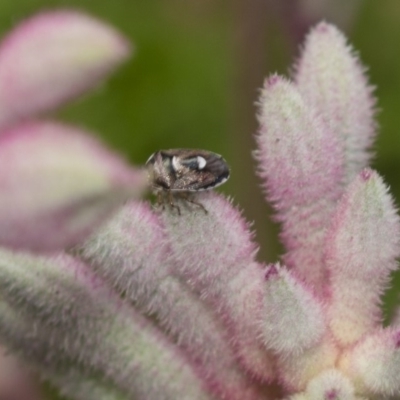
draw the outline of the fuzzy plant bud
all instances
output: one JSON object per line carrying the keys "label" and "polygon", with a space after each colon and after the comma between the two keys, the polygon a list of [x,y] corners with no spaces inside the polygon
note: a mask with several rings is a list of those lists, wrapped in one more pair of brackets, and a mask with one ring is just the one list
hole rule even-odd
{"label": "fuzzy plant bud", "polygon": [[[184,347],[210,382],[215,392],[225,398],[236,400],[256,400],[261,395],[237,364],[233,350],[226,340],[228,333],[213,311],[192,292],[189,286],[173,274],[173,266],[169,258],[169,244],[159,217],[153,212],[148,204],[135,201],[124,206],[118,214],[105,224],[86,242],[81,251],[81,256],[92,265],[93,270],[113,286],[119,293],[123,294],[142,310],[155,316],[171,337]],[[154,243],[158,244],[155,248]]]}
{"label": "fuzzy plant bud", "polygon": [[338,205],[327,239],[326,260],[329,271],[331,290],[329,313],[330,327],[336,339],[343,344],[352,344],[364,335],[368,331],[377,327],[382,323],[382,318],[380,306],[380,296],[388,284],[390,274],[397,266],[396,258],[400,256],[400,221],[388,190],[381,177],[375,172],[369,169],[364,169],[352,183]]}
{"label": "fuzzy plant bud", "polygon": [[69,256],[35,257],[29,254],[18,253],[2,250],[0,254],[0,284],[3,320],[0,320],[0,337],[2,341],[19,353],[23,353],[33,365],[40,364],[45,353],[46,355],[44,366],[51,367],[55,374],[61,374],[65,368],[81,368],[82,377],[96,375],[107,384],[114,385],[123,393],[136,399],[166,399],[209,400],[209,395],[204,384],[179,350],[165,339],[147,320],[132,308],[125,305],[82,263]]}
{"label": "fuzzy plant bud", "polygon": [[272,378],[271,359],[260,339],[261,335],[259,322],[262,318],[262,310],[264,286],[263,270],[254,260],[256,248],[246,222],[238,211],[224,198],[212,193],[207,193],[197,198],[208,212],[206,216],[203,209],[191,210],[182,208],[182,216],[180,217],[171,212],[164,213],[162,218],[166,233],[170,239],[170,245],[175,273],[187,282],[219,312],[226,323],[233,338],[238,356],[248,371],[260,379],[268,381]]}
{"label": "fuzzy plant bud", "polygon": [[308,104],[315,109],[322,118],[328,129],[340,140],[343,154],[345,171],[344,182],[349,183],[368,163],[370,159],[369,149],[375,136],[376,129],[374,120],[375,100],[372,96],[372,87],[368,84],[365,71],[354,51],[348,44],[346,38],[335,26],[322,22],[313,29],[307,37],[303,51],[296,68],[295,81],[300,92]]}
{"label": "fuzzy plant bud", "polygon": [[277,212],[276,218],[282,225],[281,238],[287,250],[284,260],[287,266],[293,268],[300,279],[313,286],[316,292],[321,293],[325,278],[321,250],[326,226],[329,220],[332,208],[339,195],[341,178],[341,160],[338,142],[313,109],[302,97],[295,85],[283,78],[275,75],[266,80],[259,103],[259,114],[260,130],[257,138],[259,149],[256,154],[259,164],[259,173],[263,181],[267,196]]}
{"label": "fuzzy plant bud", "polygon": [[2,195],[0,199],[0,243],[15,248],[24,248],[36,251],[45,251],[61,249],[76,244],[86,236],[126,198],[140,194],[145,183],[143,174],[130,167],[96,140],[80,130],[57,123],[48,121],[26,123],[3,131],[0,136],[0,188]]}
{"label": "fuzzy plant bud", "polygon": [[[26,318],[21,318],[20,312],[15,310],[11,305],[4,301],[0,301],[0,333],[1,339],[10,348],[16,347],[16,353],[23,352],[24,356],[24,361],[33,368],[42,378],[49,382],[55,387],[59,388],[60,394],[75,400],[130,400],[129,394],[119,389],[108,379],[96,372],[83,371],[81,365],[76,365],[60,351],[57,358],[52,356],[48,348],[47,340],[50,330],[45,328],[48,332],[41,338],[36,325],[33,329],[33,322]],[[26,397],[21,396],[14,398],[19,400]],[[6,396],[5,399],[15,399],[11,396]],[[25,342],[29,339],[30,340],[29,347]],[[2,375],[9,379],[6,373]],[[32,335],[26,332],[35,332]]]}
{"label": "fuzzy plant bud", "polygon": [[265,288],[264,303],[263,336],[266,347],[272,349],[276,353],[283,357],[287,357],[294,354],[298,355],[308,349],[318,344],[324,334],[325,328],[325,324],[322,306],[312,293],[292,276],[288,270],[277,265],[272,265],[265,271],[266,284]]}
{"label": "fuzzy plant bud", "polygon": [[17,26],[3,41],[0,46],[0,128],[13,123],[19,119],[28,117],[34,114],[54,109],[66,101],[79,95],[96,85],[129,56],[130,47],[126,40],[111,27],[87,15],[73,11],[52,11],[36,15]]}

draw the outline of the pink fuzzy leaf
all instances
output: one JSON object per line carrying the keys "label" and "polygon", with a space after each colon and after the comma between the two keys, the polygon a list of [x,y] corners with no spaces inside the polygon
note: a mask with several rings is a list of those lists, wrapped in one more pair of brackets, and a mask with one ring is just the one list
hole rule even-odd
{"label": "pink fuzzy leaf", "polygon": [[130,50],[127,41],[116,32],[113,28],[87,15],[73,11],[53,11],[36,15],[17,26],[3,41],[0,47],[0,127],[9,124],[20,118],[28,117],[36,113],[54,109],[66,101],[77,96],[96,85],[108,75],[118,65],[128,57]]}
{"label": "pink fuzzy leaf", "polygon": [[322,257],[322,246],[325,231],[335,203],[340,193],[340,185],[342,178],[341,160],[338,142],[302,98],[294,85],[279,76],[272,76],[266,82],[261,96],[259,114],[260,129],[257,139],[259,148],[257,155],[259,162],[260,175],[264,182],[268,200],[272,202],[277,212],[277,220],[283,224],[281,237],[288,251],[284,259],[286,265],[295,269],[295,273],[313,288],[314,292],[321,293],[325,275]]}
{"label": "pink fuzzy leaf", "polygon": [[0,135],[0,239],[1,245],[40,251],[56,250],[77,244],[116,209],[126,198],[137,195],[141,192],[145,184],[145,178],[142,172],[132,169],[115,155],[107,150],[93,138],[86,136],[85,132],[53,122],[31,122],[3,131]]}
{"label": "pink fuzzy leaf", "polygon": [[145,318],[125,303],[81,262],[69,256],[61,254],[50,257],[42,257],[0,250],[0,288],[2,295],[0,303],[0,339],[11,349],[45,374],[48,369],[51,376],[65,376],[71,371],[81,372],[81,381],[95,377],[113,392],[113,387],[131,399],[177,400],[183,393],[191,400],[210,400],[210,394],[193,366],[176,346],[171,343]]}
{"label": "pink fuzzy leaf", "polygon": [[298,63],[295,78],[297,85],[306,102],[317,111],[331,132],[340,139],[344,155],[345,171],[345,183],[349,183],[368,163],[370,159],[369,149],[375,136],[376,126],[374,120],[375,100],[372,96],[372,89],[368,84],[365,74],[365,69],[360,63],[352,48],[348,45],[345,37],[335,26],[322,22],[315,27],[307,37],[305,45]]}
{"label": "pink fuzzy leaf", "polygon": [[272,379],[271,359],[261,342],[260,321],[262,317],[262,305],[265,287],[262,267],[253,261],[256,250],[248,226],[239,213],[226,199],[214,193],[204,193],[196,198],[208,211],[207,215],[198,207],[191,210],[180,202],[181,217],[172,211],[163,213],[163,219],[172,254],[172,259],[175,273],[191,285],[195,291],[202,295],[221,315],[228,327],[238,356],[250,373],[265,381]]}
{"label": "pink fuzzy leaf", "polygon": [[380,297],[388,283],[390,272],[397,267],[396,257],[400,256],[400,221],[387,188],[382,179],[377,173],[369,169],[364,169],[348,188],[346,193],[339,203],[326,243],[326,258],[330,276],[331,294],[329,316],[331,329],[337,339],[343,344],[353,343],[367,332],[381,324]]}
{"label": "pink fuzzy leaf", "polygon": [[[16,310],[3,299],[0,303],[1,318],[0,323],[0,337],[3,343],[7,345],[8,351],[21,358],[25,364],[35,371],[36,376],[42,378],[57,388],[60,395],[65,396],[72,400],[88,400],[109,399],[128,400],[132,398],[126,391],[118,387],[109,376],[105,378],[103,369],[106,370],[99,358],[93,363],[93,359],[87,358],[83,351],[79,355],[70,350],[76,350],[69,347],[68,354],[64,351],[65,346],[59,342],[62,335],[54,329],[42,326],[42,322],[38,323],[28,315],[21,318],[21,309]],[[96,354],[101,354],[105,357],[104,350],[111,347],[103,344],[100,348],[96,348]],[[84,362],[85,366],[72,361],[71,356],[76,357],[85,357]],[[87,344],[95,339],[92,334],[89,339],[80,333],[80,341],[85,340]],[[11,400],[27,400],[29,398],[5,396],[4,399]],[[63,336],[67,341],[66,345],[71,345],[75,338]],[[111,357],[109,351],[106,357]],[[60,323],[58,318],[56,323]],[[84,343],[80,346],[84,348]],[[43,395],[39,398],[43,400]],[[53,343],[49,343],[52,339]]]}
{"label": "pink fuzzy leaf", "polygon": [[298,355],[310,348],[316,346],[321,339],[325,331],[325,324],[322,306],[309,290],[293,277],[288,270],[277,265],[270,265],[265,274],[266,280],[266,288],[264,297],[263,328],[263,337],[266,347],[272,350],[283,358],[293,354]]}
{"label": "pink fuzzy leaf", "polygon": [[97,275],[101,276],[115,288],[118,292],[122,293],[144,312],[156,316],[158,321],[185,350],[189,357],[196,361],[213,391],[221,397],[234,400],[253,400],[260,399],[261,395],[254,384],[245,375],[236,361],[228,340],[228,333],[218,320],[212,310],[181,281],[172,274],[173,268],[169,259],[169,247],[164,234],[162,225],[158,217],[146,203],[130,202],[105,224],[87,241],[82,249],[82,257],[91,264]]}
{"label": "pink fuzzy leaf", "polygon": [[372,397],[379,397],[399,396],[400,392],[400,331],[398,327],[394,328],[380,329],[373,334],[369,334],[343,355],[340,362],[341,369],[345,371],[357,385],[357,391],[365,396]]}

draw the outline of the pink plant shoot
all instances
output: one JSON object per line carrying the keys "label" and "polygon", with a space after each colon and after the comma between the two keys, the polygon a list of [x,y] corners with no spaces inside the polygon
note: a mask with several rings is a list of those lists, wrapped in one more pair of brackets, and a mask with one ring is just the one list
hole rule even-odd
{"label": "pink plant shoot", "polygon": [[[322,22],[309,32],[292,80],[274,74],[266,79],[259,102],[259,127],[256,155],[263,187],[281,226],[281,238],[286,250],[280,262],[267,266],[256,261],[257,248],[249,225],[231,201],[213,192],[200,193],[197,199],[208,211],[180,203],[181,216],[173,209],[156,210],[148,202],[137,200],[145,185],[142,170],[130,166],[84,130],[39,117],[98,84],[121,62],[127,58],[131,49],[118,32],[93,18],[67,10],[36,15],[10,32],[0,47],[0,324],[0,343],[70,400],[258,400],[278,398],[305,400],[376,399],[400,395],[400,318],[383,328],[380,301],[400,253],[400,222],[388,190],[379,174],[368,167],[375,132],[374,101],[363,68],[342,34],[333,26]],[[36,57],[38,47],[42,56]]]}

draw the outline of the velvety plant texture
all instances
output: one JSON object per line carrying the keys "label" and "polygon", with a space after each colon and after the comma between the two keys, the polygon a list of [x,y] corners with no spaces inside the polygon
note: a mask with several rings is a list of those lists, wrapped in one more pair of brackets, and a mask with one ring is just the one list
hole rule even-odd
{"label": "velvety plant texture", "polygon": [[145,170],[128,165],[87,131],[48,119],[49,112],[100,83],[113,69],[128,58],[132,48],[117,31],[94,18],[74,11],[53,11],[30,17],[4,38],[0,50],[0,341],[9,351],[68,398],[76,400],[254,400],[281,398],[317,400],[379,399],[400,395],[400,322],[382,327],[381,296],[396,265],[400,250],[400,221],[388,190],[379,174],[368,167],[376,128],[374,120],[375,103],[364,70],[342,33],[329,23],[320,23],[309,32],[290,79],[275,75],[266,78],[259,101],[256,159],[265,197],[272,204],[281,227],[281,238],[286,250],[279,263],[263,265],[255,260],[257,248],[248,225],[235,205],[220,194],[205,192],[196,198],[207,210],[180,202],[180,210],[156,210],[149,202],[138,200],[147,185]]}

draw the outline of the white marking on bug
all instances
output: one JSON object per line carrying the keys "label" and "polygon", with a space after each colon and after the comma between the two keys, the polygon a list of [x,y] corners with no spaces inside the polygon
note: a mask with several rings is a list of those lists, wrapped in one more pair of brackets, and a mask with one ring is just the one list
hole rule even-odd
{"label": "white marking on bug", "polygon": [[201,170],[205,167],[207,163],[206,161],[203,157],[199,156],[197,156],[198,169]]}
{"label": "white marking on bug", "polygon": [[229,177],[225,177],[227,178],[224,178],[219,182],[213,185],[208,186],[210,187],[195,189],[197,190],[187,190],[193,192],[197,192],[208,191],[220,186],[227,181]]}
{"label": "white marking on bug", "polygon": [[180,166],[179,160],[178,157],[174,156],[172,158],[172,166],[174,171],[177,172]]}

